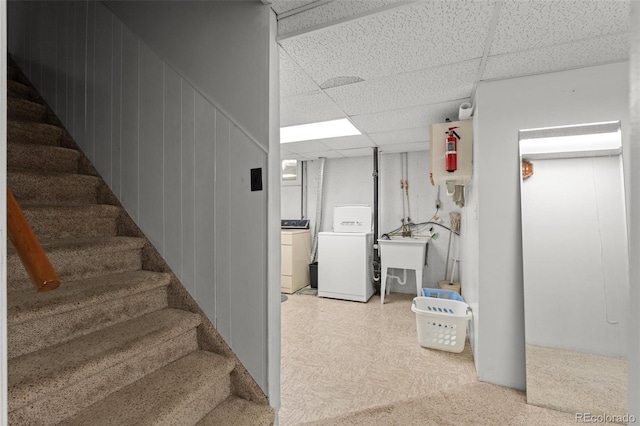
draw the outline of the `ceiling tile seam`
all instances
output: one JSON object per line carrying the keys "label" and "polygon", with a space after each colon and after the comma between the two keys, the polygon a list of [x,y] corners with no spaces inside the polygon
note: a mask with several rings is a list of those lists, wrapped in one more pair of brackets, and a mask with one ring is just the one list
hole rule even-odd
{"label": "ceiling tile seam", "polygon": [[494,38],[502,7],[505,1],[501,0],[497,0],[495,4],[488,34],[486,40],[482,58],[478,70],[477,76],[473,85],[470,96],[472,107],[473,109],[475,106],[475,98],[478,84],[484,73],[487,61]]}
{"label": "ceiling tile seam", "polygon": [[350,115],[350,118],[364,117],[384,113],[390,113],[410,109],[415,109],[428,106],[435,106],[443,104],[454,103],[461,103],[470,101],[468,96],[463,98],[455,99],[451,100],[443,101],[432,103],[426,103],[417,105],[413,105],[408,107],[407,106],[399,108],[388,109],[381,111],[369,113]]}
{"label": "ceiling tile seam", "polygon": [[372,9],[352,15],[334,20],[325,22],[285,34],[279,35],[276,39],[277,42],[287,40],[308,34],[321,31],[326,30],[332,27],[339,26],[368,17],[389,12],[390,11],[410,7],[421,0],[408,0],[390,4],[379,8]]}
{"label": "ceiling tile seam", "polygon": [[[289,53],[283,46],[279,45],[280,47],[291,60],[299,69],[303,73],[318,87],[318,91],[322,92],[335,106],[344,116],[348,118],[351,123],[362,135],[366,136],[370,143],[374,143],[370,138],[367,133],[363,132],[351,119],[350,115],[346,113],[331,96],[327,93],[325,89],[321,89],[318,85],[313,78],[311,78],[304,69]],[[314,93],[312,92],[304,92],[307,93]]]}
{"label": "ceiling tile seam", "polygon": [[[396,133],[402,131],[415,130],[419,129],[423,129],[424,127],[428,127],[428,125],[424,125],[426,126],[410,127],[402,128],[393,130],[389,130],[380,132],[370,132],[371,135],[375,135],[385,133]],[[451,120],[454,121],[456,120]]]}
{"label": "ceiling tile seam", "polygon": [[511,55],[515,55],[521,53],[527,53],[548,48],[555,47],[564,46],[582,42],[600,39],[608,37],[618,36],[622,35],[626,35],[630,36],[631,32],[629,31],[620,31],[602,35],[594,36],[557,43],[534,47],[521,50],[516,50],[497,54],[493,55],[489,54],[488,58],[498,58],[504,56]]}
{"label": "ceiling tile seam", "polygon": [[290,10],[279,14],[276,13],[277,20],[284,19],[289,17],[306,11],[323,5],[331,2],[334,0],[318,0],[313,2]]}
{"label": "ceiling tile seam", "polygon": [[596,62],[584,65],[570,66],[570,67],[554,69],[540,72],[534,72],[516,75],[508,77],[502,77],[482,79],[481,82],[491,82],[495,81],[508,80],[518,78],[529,77],[537,75],[548,74],[558,72],[562,72],[575,70],[597,66],[601,66],[605,65],[628,62],[630,61],[627,59],[623,59],[621,60],[613,60],[600,62]]}
{"label": "ceiling tile seam", "polygon": [[325,91],[330,90],[337,89],[341,87],[358,85],[365,84],[372,82],[375,82],[393,78],[405,76],[409,74],[422,72],[430,70],[436,70],[440,68],[444,68],[461,65],[463,64],[477,61],[482,58],[478,57],[477,58],[473,58],[445,64],[437,65],[437,66],[421,68],[408,71],[405,71],[393,74],[371,78],[363,81],[341,86],[334,87],[325,89],[320,89]]}

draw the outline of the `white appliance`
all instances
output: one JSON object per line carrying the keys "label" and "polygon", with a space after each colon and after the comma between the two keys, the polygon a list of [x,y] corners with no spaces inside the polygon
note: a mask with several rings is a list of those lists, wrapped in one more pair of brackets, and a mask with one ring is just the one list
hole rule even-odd
{"label": "white appliance", "polygon": [[318,237],[318,296],[352,301],[367,302],[374,293],[372,264],[373,260],[373,234],[371,230],[371,206],[355,205],[348,206],[338,206],[334,207],[333,232],[319,232]]}

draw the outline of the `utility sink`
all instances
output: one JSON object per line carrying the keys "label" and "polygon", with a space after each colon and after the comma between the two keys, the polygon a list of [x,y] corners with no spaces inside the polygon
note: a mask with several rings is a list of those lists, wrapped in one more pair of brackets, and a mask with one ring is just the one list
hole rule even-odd
{"label": "utility sink", "polygon": [[392,237],[392,240],[379,239],[378,242],[383,265],[394,268],[422,270],[426,262],[426,252],[429,239],[425,238],[401,237]]}
{"label": "utility sink", "polygon": [[399,237],[393,237],[390,240],[380,239],[378,241],[382,263],[382,269],[381,282],[382,286],[381,297],[381,303],[384,303],[384,299],[386,286],[386,281],[388,268],[412,269],[416,271],[416,291],[418,296],[421,296],[423,267],[426,263],[427,246],[429,239],[425,238]]}

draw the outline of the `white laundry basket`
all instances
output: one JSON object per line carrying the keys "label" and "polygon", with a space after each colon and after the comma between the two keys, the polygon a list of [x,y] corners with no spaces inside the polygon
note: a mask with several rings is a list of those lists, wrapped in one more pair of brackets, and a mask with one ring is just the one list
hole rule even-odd
{"label": "white laundry basket", "polygon": [[464,348],[468,323],[471,318],[471,313],[469,307],[457,293],[445,290],[423,289],[423,294],[429,294],[436,297],[414,297],[411,309],[416,315],[417,335],[420,346],[457,353],[462,352]]}

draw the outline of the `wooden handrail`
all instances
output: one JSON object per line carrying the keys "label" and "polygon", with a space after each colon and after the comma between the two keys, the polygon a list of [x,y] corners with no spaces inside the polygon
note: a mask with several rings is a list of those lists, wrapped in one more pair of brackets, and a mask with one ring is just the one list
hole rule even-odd
{"label": "wooden handrail", "polygon": [[14,197],[8,186],[7,189],[7,205],[6,209],[7,215],[8,236],[20,258],[35,287],[38,292],[43,292],[55,289],[60,286],[60,281],[54,269]]}

